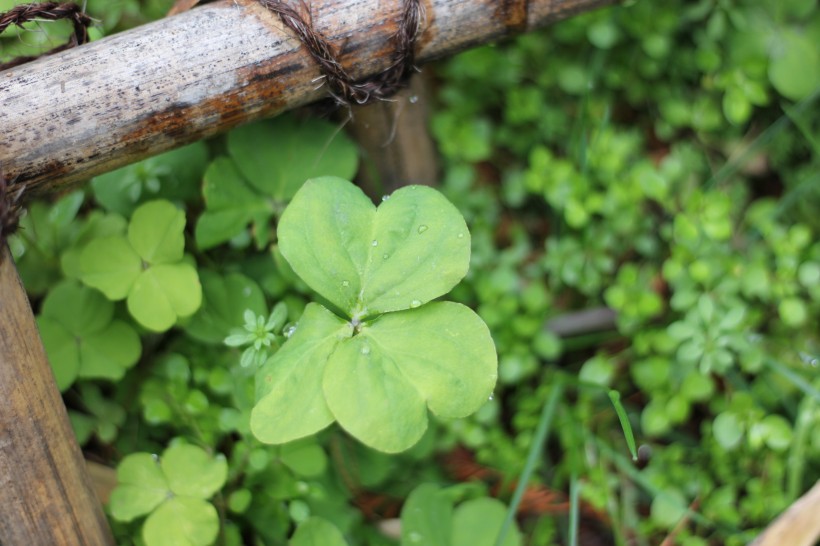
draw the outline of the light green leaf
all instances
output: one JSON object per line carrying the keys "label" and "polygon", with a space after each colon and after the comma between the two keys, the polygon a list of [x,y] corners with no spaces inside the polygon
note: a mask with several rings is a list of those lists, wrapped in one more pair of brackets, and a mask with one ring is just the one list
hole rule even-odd
{"label": "light green leaf", "polygon": [[[497,537],[506,515],[507,507],[499,500],[486,497],[481,497],[464,502],[456,508],[453,519],[453,528],[451,546],[494,546]],[[501,546],[520,546],[522,542],[520,533],[517,528],[513,528],[506,536]]]}
{"label": "light green leaf", "polygon": [[415,488],[408,497],[402,509],[401,516],[401,546],[416,546],[420,545],[433,546],[451,546],[453,508],[452,504],[436,484],[426,483]]}
{"label": "light green leaf", "polygon": [[120,521],[129,521],[148,513],[168,498],[169,488],[161,469],[157,458],[147,453],[136,453],[125,457],[118,466],[117,471],[118,484],[112,493],[109,505],[110,512],[114,518]]}
{"label": "light green leaf", "polygon": [[177,262],[182,258],[184,250],[184,236],[183,232],[186,221],[184,212],[167,200],[155,200],[142,205],[135,210],[131,219],[128,230],[128,239],[134,249],[143,260],[151,264],[163,264]]}
{"label": "light green leaf", "polygon": [[118,380],[124,376],[126,370],[137,362],[141,353],[141,345],[139,336],[133,328],[125,322],[114,320],[104,330],[85,336],[79,345],[80,362],[79,377],[86,378],[100,378]]}
{"label": "light green leaf", "polygon": [[777,36],[772,49],[769,67],[769,79],[777,91],[787,98],[797,101],[806,97],[820,87],[820,51],[810,35],[799,33],[787,27]]}
{"label": "light green leaf", "polygon": [[327,464],[327,456],[321,446],[317,444],[313,437],[288,443],[282,446],[279,455],[281,461],[298,475],[306,477],[312,477],[320,475],[325,471]]}
{"label": "light green leaf", "polygon": [[342,179],[327,177],[308,181],[294,197],[279,223],[280,250],[294,270],[308,285],[352,317],[371,316],[386,312],[414,308],[446,293],[465,276],[469,265],[470,236],[461,214],[438,191],[422,186],[411,186],[399,189],[377,209],[359,189]]}
{"label": "light green leaf", "polygon": [[351,326],[318,304],[310,303],[306,307],[295,332],[258,372],[256,380],[256,395],[257,403],[251,414],[251,429],[255,437],[263,442],[274,444],[284,443],[313,434],[329,425],[334,419],[325,402],[322,392],[322,379],[328,357],[341,340],[352,335]]}
{"label": "light green leaf", "polygon": [[159,506],[145,521],[142,534],[146,546],[206,546],[211,544],[216,540],[219,529],[219,520],[217,512],[212,504],[201,499],[185,497],[177,497],[168,500]]}
{"label": "light green leaf", "polygon": [[256,215],[267,212],[269,216],[273,212],[269,204],[258,194],[249,187],[239,171],[234,161],[224,156],[211,162],[204,176],[203,194],[207,209],[198,219],[195,231],[195,236],[198,246],[202,249],[207,249],[229,240],[243,231]]}
{"label": "light green leaf", "polygon": [[201,305],[202,291],[196,269],[187,263],[157,265],[146,270],[138,277],[128,297],[127,304],[130,313],[144,327],[158,332],[167,330],[176,323],[178,317],[185,317],[194,313]]}
{"label": "light green leaf", "polygon": [[245,177],[255,188],[281,202],[291,198],[306,180],[320,176],[336,176],[348,179],[355,174],[358,163],[356,147],[336,125],[316,119],[298,120],[292,117],[281,117],[274,120],[249,124],[235,129],[228,134],[228,150]]}
{"label": "light green leaf", "polygon": [[224,456],[220,454],[214,458],[197,446],[186,444],[176,444],[164,451],[161,462],[161,467],[166,476],[171,490],[178,495],[207,499],[214,495],[225,483],[227,476],[227,464]]}
{"label": "light green leaf", "polygon": [[142,270],[142,262],[139,256],[133,249],[125,237],[114,236],[95,239],[85,246],[80,256],[81,274],[81,280],[87,285],[97,289],[104,293],[107,298],[114,301],[126,298],[134,283]]}
{"label": "light green leaf", "polygon": [[383,315],[363,328],[360,337],[371,340],[371,345],[391,356],[401,373],[421,394],[432,412],[447,418],[464,417],[475,411],[486,402],[495,385],[497,377],[497,358],[494,344],[487,326],[472,310],[461,304],[450,302],[434,302],[417,309]]}
{"label": "light green leaf", "polygon": [[410,448],[420,439],[427,427],[427,412],[423,396],[407,379],[397,365],[395,353],[380,346],[379,342],[364,335],[359,335],[339,344],[328,360],[324,375],[323,386],[327,406],[342,427],[363,443],[375,449],[390,453],[396,453]]}
{"label": "light green leaf", "polygon": [[321,518],[315,517],[311,517],[300,525],[289,542],[289,546],[347,546],[347,543],[339,530],[330,522]]}
{"label": "light green leaf", "polygon": [[80,361],[79,348],[74,337],[63,325],[48,317],[41,316],[37,318],[38,329],[58,388],[62,391],[71,386],[77,377],[80,367]]}
{"label": "light green leaf", "polygon": [[197,340],[209,343],[221,343],[232,329],[242,325],[244,312],[249,309],[256,315],[263,315],[266,311],[265,297],[260,287],[251,279],[239,273],[230,273],[224,276],[208,270],[200,270],[199,274],[202,285],[203,295],[202,305],[186,327],[186,331]]}
{"label": "light green leaf", "polygon": [[41,314],[55,320],[65,327],[68,332],[79,337],[99,331],[107,326],[111,321],[114,310],[113,304],[97,291],[72,281],[67,281],[59,284],[50,290],[42,305]]}

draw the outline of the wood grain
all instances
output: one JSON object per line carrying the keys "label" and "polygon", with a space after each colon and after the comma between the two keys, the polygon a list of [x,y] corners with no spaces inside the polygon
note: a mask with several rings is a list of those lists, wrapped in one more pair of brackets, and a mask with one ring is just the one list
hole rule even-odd
{"label": "wood grain", "polygon": [[87,475],[84,461],[78,447],[43,348],[26,294],[15,269],[8,248],[4,245],[0,250],[0,543],[4,546],[46,546],[77,545],[92,546],[113,544],[107,522]]}
{"label": "wood grain", "polygon": [[[324,97],[327,90],[320,86],[319,71],[296,38],[284,29],[279,19],[253,0],[222,0],[0,73],[0,171],[14,184],[27,184],[29,194],[53,192],[129,163],[226,130],[249,121],[272,115]],[[417,60],[423,62],[544,25],[581,11],[608,4],[611,0],[425,0],[426,24],[418,42]],[[358,79],[379,72],[388,66],[393,36],[402,5],[400,0],[310,0],[314,26],[339,47],[342,64]]]}

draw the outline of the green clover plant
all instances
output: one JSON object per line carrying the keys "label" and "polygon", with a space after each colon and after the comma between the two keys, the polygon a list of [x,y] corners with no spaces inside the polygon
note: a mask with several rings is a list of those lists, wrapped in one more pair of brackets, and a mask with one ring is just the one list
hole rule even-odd
{"label": "green clover plant", "polygon": [[262,315],[256,315],[252,310],[246,310],[244,314],[244,332],[232,334],[225,339],[224,343],[231,347],[238,347],[244,345],[251,345],[244,350],[240,360],[240,366],[245,367],[253,366],[257,367],[262,366],[269,356],[268,350],[272,345],[274,350],[278,348],[282,340],[281,336],[277,336],[273,331],[281,331],[287,317],[287,306],[281,302],[276,305],[267,319]]}
{"label": "green clover plant", "polygon": [[451,290],[467,273],[470,257],[470,235],[460,212],[436,190],[418,185],[400,189],[377,207],[355,185],[333,176],[306,181],[283,214],[278,227],[280,251],[296,273],[328,303],[309,303],[292,335],[257,373],[256,404],[251,415],[251,430],[259,440],[276,445],[313,434],[336,421],[348,432],[368,446],[386,452],[398,452],[414,446],[427,428],[427,408],[442,418],[465,417],[488,400],[497,379],[497,357],[487,325],[469,308],[453,302],[429,302]]}
{"label": "green clover plant", "polygon": [[178,443],[165,450],[161,458],[148,453],[134,453],[124,458],[117,468],[118,486],[112,491],[109,507],[111,515],[117,520],[127,522],[142,516],[148,515],[142,528],[142,538],[147,546],[196,546],[212,544],[219,532],[219,518],[215,507],[207,500],[223,487],[227,479],[228,465],[223,455],[211,456],[199,447]]}
{"label": "green clover plant", "polygon": [[[227,137],[229,157],[219,157],[211,163],[204,175],[203,193],[206,209],[197,222],[195,236],[199,249],[207,249],[242,235],[247,225],[251,224],[256,245],[261,248],[269,241],[266,226],[272,216],[281,210],[280,205],[292,197],[304,181],[313,177],[328,175],[351,177],[356,173],[358,158],[355,145],[332,124],[319,120],[298,121],[291,117],[285,116],[276,120],[254,123],[233,130]],[[260,142],[276,142],[277,146],[259,146]]]}
{"label": "green clover plant", "polygon": [[43,303],[41,313],[37,318],[37,324],[58,386],[62,391],[71,386],[77,378],[99,378],[118,380],[124,376],[127,369],[134,365],[140,357],[141,347],[139,336],[128,323],[114,318],[114,305],[97,291],[81,285],[75,281],[68,280],[61,283],[51,290]]}
{"label": "green clover plant", "polygon": [[84,283],[101,291],[111,301],[126,299],[128,310],[138,323],[150,330],[161,332],[170,329],[179,318],[191,316],[201,305],[202,291],[196,268],[184,259],[184,229],[186,221],[184,212],[168,201],[158,200],[143,204],[135,210],[128,227],[127,236],[111,236],[94,239],[86,245],[80,256],[81,278]]}

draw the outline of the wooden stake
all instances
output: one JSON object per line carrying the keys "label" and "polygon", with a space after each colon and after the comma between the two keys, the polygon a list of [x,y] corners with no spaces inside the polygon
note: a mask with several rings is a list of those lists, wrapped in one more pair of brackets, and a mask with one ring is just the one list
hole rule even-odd
{"label": "wooden stake", "polygon": [[92,488],[61,397],[53,378],[25,291],[15,269],[8,247],[0,247],[0,542],[3,546],[110,545],[113,541],[106,518]]}

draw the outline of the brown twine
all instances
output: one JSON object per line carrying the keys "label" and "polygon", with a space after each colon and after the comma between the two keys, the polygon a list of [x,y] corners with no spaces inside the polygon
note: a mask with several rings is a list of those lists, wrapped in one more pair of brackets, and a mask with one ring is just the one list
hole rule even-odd
{"label": "brown twine", "polygon": [[382,72],[364,80],[355,81],[339,61],[336,50],[324,36],[313,28],[312,15],[304,0],[298,0],[302,10],[298,10],[283,0],[259,0],[260,4],[278,15],[283,23],[295,33],[310,55],[319,66],[331,90],[331,94],[340,105],[348,106],[352,103],[363,105],[373,101],[387,99],[404,86],[415,67],[414,63],[416,38],[419,34],[423,15],[423,9],[420,0],[404,0],[402,13],[397,32],[392,38],[395,48],[391,58],[391,64]]}
{"label": "brown twine", "polygon": [[74,33],[67,43],[46,52],[38,56],[22,57],[16,58],[6,63],[0,63],[0,71],[29,62],[41,56],[55,53],[89,42],[88,29],[94,21],[82,11],[84,10],[78,5],[73,3],[44,2],[19,5],[6,12],[0,13],[0,35],[11,25],[15,25],[21,28],[25,23],[37,20],[49,20],[53,21],[65,19],[72,21]]}

